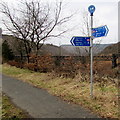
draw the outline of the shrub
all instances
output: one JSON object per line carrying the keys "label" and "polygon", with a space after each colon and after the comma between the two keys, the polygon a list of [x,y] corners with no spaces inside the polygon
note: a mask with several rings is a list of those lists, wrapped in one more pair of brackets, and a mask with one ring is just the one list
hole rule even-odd
{"label": "shrub", "polygon": [[12,51],[12,49],[10,49],[10,47],[7,41],[5,40],[2,45],[2,52],[3,60],[6,61],[13,60],[14,59],[14,55]]}
{"label": "shrub", "polygon": [[95,73],[96,73],[102,76],[107,75],[114,76],[114,75],[111,65],[111,61],[95,61],[94,63],[94,67]]}
{"label": "shrub", "polygon": [[34,71],[37,71],[37,67],[36,67],[35,63],[25,63],[24,66],[24,68]]}
{"label": "shrub", "polygon": [[48,54],[41,56],[36,56],[35,54],[31,54],[33,55],[30,55],[30,63],[26,63],[24,66],[24,67],[29,69],[32,70],[42,72],[49,72],[53,70],[55,65],[54,66],[54,61],[52,57],[50,57],[52,56]]}
{"label": "shrub", "polygon": [[14,60],[12,61],[8,61],[7,63],[12,66],[15,66],[19,68],[23,68],[23,64],[19,62],[17,62]]}
{"label": "shrub", "polygon": [[16,62],[14,61],[8,61],[7,63],[12,66],[16,66]]}
{"label": "shrub", "polygon": [[50,56],[52,55],[47,54],[43,56],[39,56],[38,59],[38,64],[37,62],[38,67],[38,70],[41,72],[52,72],[50,71],[54,70],[55,66],[54,59]]}
{"label": "shrub", "polygon": [[73,57],[66,57],[62,60],[61,60],[59,68],[56,69],[58,74],[63,77],[75,77],[77,69],[77,67],[75,61]]}

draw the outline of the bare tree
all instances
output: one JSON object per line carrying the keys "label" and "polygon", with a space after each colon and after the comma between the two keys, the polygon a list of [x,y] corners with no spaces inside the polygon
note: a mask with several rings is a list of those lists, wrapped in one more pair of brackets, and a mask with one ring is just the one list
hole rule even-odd
{"label": "bare tree", "polygon": [[12,43],[13,48],[15,49],[17,54],[20,55],[20,59],[22,63],[23,59],[23,55],[24,56],[26,52],[25,53],[25,49],[24,46],[23,48],[24,44],[23,40],[21,40],[18,38],[14,38],[13,42]]}
{"label": "bare tree", "polygon": [[88,13],[89,12],[85,11],[81,14],[83,14],[82,17],[82,23],[81,21],[82,25],[81,30],[82,34],[88,37],[90,36],[90,22],[89,18],[90,18]]}
{"label": "bare tree", "polygon": [[[6,17],[3,21],[3,22],[7,29],[9,31],[16,37],[21,39],[24,43],[24,48],[25,46],[26,53],[28,60],[29,63],[29,53],[31,52],[30,43],[28,39],[27,39],[29,36],[30,24],[28,22],[30,21],[25,21],[25,20],[22,16],[22,14],[23,12],[19,10],[19,12],[17,9],[17,14],[20,14],[18,15],[15,14],[16,10],[14,8],[12,12],[11,8],[5,3],[2,3],[1,11]],[[8,22],[9,21],[11,22]]]}
{"label": "bare tree", "polygon": [[75,47],[75,56],[81,56],[82,55],[81,52],[80,47],[76,46],[78,47]]}
{"label": "bare tree", "polygon": [[64,17],[61,16],[63,4],[61,1],[55,3],[54,8],[52,8],[49,4],[45,4],[45,5],[41,2],[32,0],[31,2],[26,2],[28,1],[21,2],[22,9],[13,9],[13,12],[11,12],[11,8],[5,3],[2,3],[1,11],[6,17],[10,22],[10,24],[4,20],[3,19],[4,24],[9,31],[16,37],[21,39],[24,43],[25,51],[26,49],[26,54],[28,58],[28,63],[29,61],[29,54],[30,54],[34,51],[37,56],[39,51],[43,45],[45,41],[51,37],[58,37],[70,30],[68,29],[64,29],[61,31],[53,32],[62,25],[66,23],[72,18],[73,14],[68,16]]}

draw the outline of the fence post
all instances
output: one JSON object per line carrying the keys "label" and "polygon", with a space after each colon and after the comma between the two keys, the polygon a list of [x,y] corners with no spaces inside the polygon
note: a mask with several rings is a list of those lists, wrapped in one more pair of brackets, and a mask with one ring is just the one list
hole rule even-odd
{"label": "fence post", "polygon": [[112,68],[118,67],[117,66],[117,58],[115,54],[112,54]]}
{"label": "fence post", "polygon": [[86,59],[85,56],[81,56],[81,63],[84,64],[86,63]]}

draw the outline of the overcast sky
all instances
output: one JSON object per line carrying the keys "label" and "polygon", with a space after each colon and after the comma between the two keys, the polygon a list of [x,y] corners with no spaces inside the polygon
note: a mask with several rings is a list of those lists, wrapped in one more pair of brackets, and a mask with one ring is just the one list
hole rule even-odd
{"label": "overcast sky", "polygon": [[[89,4],[90,5],[94,5],[96,8],[94,15],[94,21],[98,21],[98,23],[94,24],[94,27],[98,27],[103,25],[107,25],[109,29],[109,33],[108,33],[107,37],[103,37],[101,38],[102,42],[100,42],[105,44],[112,43],[117,43],[118,41],[118,0],[64,0],[67,4],[64,15],[65,14],[72,13],[72,12],[77,11],[77,16],[76,14],[74,18],[71,22],[70,27],[75,26],[77,27],[70,32],[64,35],[66,36],[58,39],[56,38],[49,41],[48,43],[51,43],[57,45],[70,44],[70,39],[71,41],[72,36],[82,36],[80,28],[82,27],[81,22],[82,12],[84,11],[88,11]],[[1,0],[10,3],[16,3],[16,0]],[[0,26],[3,28],[3,32],[4,34],[4,29],[2,23],[0,22]],[[53,2],[53,0],[52,0],[48,0],[46,1]],[[97,38],[93,40],[95,41],[99,40]],[[0,15],[0,20],[1,20],[2,17]]]}

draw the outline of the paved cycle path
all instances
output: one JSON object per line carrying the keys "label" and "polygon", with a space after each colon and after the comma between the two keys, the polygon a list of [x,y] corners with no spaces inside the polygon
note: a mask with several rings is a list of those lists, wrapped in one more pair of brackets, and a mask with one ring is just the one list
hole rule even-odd
{"label": "paved cycle path", "polygon": [[38,88],[36,88],[29,84],[8,76],[2,75],[0,73],[0,76],[2,76],[2,90],[6,95],[10,97],[13,102],[14,103],[19,107],[27,112],[34,118],[98,118],[98,116],[92,113],[88,110],[78,105],[72,104],[68,104],[67,102],[63,101],[59,98],[51,95],[45,90]]}

